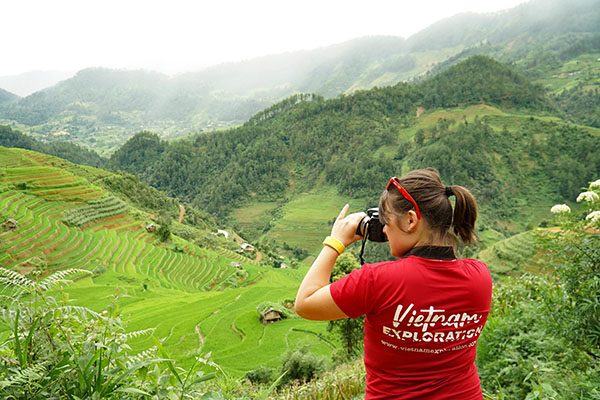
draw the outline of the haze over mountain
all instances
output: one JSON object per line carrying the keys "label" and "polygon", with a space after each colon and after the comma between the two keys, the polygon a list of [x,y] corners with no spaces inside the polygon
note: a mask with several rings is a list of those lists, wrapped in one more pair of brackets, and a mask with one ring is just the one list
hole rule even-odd
{"label": "haze over mountain", "polygon": [[95,68],[80,71],[73,77],[22,99],[0,102],[0,120],[38,137],[45,137],[50,133],[62,132],[68,140],[93,148],[107,156],[129,137],[141,130],[151,130],[166,138],[242,124],[257,112],[294,93],[314,93],[329,98],[372,87],[392,85],[421,76],[434,68],[447,67],[465,57],[475,54],[486,54],[506,63],[513,63],[516,68],[530,78],[545,78],[539,65],[547,69],[577,52],[598,49],[600,26],[600,8],[595,0],[557,1],[536,0],[502,12],[490,14],[461,14],[441,21],[405,40],[398,37],[366,37],[319,49],[275,55],[241,62],[218,65],[199,72],[178,75],[171,77],[157,72],[114,70]]}
{"label": "haze over mountain", "polygon": [[75,76],[75,72],[61,71],[31,71],[20,74],[8,76],[0,76],[0,87],[19,96],[24,97],[38,91],[55,85],[59,82]]}
{"label": "haze over mountain", "polygon": [[19,101],[19,96],[3,89],[0,89],[0,106]]}

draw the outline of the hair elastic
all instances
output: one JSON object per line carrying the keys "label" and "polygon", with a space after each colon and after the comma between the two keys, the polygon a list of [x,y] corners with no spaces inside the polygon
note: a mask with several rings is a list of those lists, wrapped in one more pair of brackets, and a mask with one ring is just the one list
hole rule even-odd
{"label": "hair elastic", "polygon": [[445,195],[448,197],[452,196],[453,194],[454,196],[454,193],[451,187],[450,186],[446,186],[445,189]]}

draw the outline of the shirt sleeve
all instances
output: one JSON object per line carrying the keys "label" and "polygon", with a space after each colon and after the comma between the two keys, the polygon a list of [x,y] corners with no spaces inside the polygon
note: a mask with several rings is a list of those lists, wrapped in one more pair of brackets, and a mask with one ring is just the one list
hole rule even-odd
{"label": "shirt sleeve", "polygon": [[369,295],[372,284],[372,269],[365,265],[362,268],[354,270],[349,274],[330,284],[330,292],[333,299],[337,306],[347,315],[352,318],[356,318],[369,312],[371,308]]}

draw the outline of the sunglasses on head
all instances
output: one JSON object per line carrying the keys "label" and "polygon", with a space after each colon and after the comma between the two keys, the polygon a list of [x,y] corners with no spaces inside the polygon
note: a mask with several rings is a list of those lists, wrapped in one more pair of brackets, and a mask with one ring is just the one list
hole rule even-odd
{"label": "sunglasses on head", "polygon": [[391,185],[395,186],[405,199],[409,201],[414,205],[416,214],[418,219],[421,219],[421,216],[419,208],[416,202],[412,197],[401,185],[397,177],[392,177],[389,182],[386,188],[387,191],[389,191]]}

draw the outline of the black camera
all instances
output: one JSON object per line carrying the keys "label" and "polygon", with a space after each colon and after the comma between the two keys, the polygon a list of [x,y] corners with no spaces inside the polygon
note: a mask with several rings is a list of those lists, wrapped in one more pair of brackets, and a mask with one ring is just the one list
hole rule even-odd
{"label": "black camera", "polygon": [[383,225],[379,220],[379,208],[369,208],[367,211],[367,216],[362,219],[359,223],[356,233],[357,235],[362,236],[374,242],[387,242],[388,238],[383,231]]}

